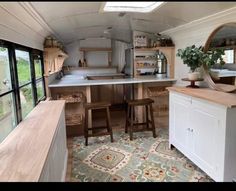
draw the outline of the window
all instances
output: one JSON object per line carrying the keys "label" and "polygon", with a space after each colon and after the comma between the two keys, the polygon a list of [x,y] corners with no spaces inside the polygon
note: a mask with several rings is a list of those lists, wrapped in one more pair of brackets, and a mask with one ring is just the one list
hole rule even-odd
{"label": "window", "polygon": [[165,3],[163,2],[150,2],[146,1],[148,2],[106,2],[105,6],[104,6],[103,10],[109,12],[140,12],[145,13],[153,11],[155,9],[161,5]]}
{"label": "window", "polygon": [[225,55],[223,57],[223,61],[224,59],[225,63],[230,64],[234,64],[234,49],[228,49],[230,50],[226,50],[224,51]]}
{"label": "window", "polygon": [[36,99],[38,103],[42,98],[46,97],[45,96],[45,89],[43,79],[43,72],[42,68],[43,68],[42,58],[40,54],[34,54],[33,57],[33,61],[35,74],[36,84],[36,95],[37,99]]}
{"label": "window", "polygon": [[16,114],[14,106],[13,90],[12,86],[10,62],[9,61],[9,52],[7,47],[1,46],[0,47],[0,142],[9,134],[16,125]]}
{"label": "window", "polygon": [[33,86],[32,81],[32,75],[33,71],[31,71],[30,57],[29,52],[20,50],[15,50],[15,54],[17,63],[17,73],[20,90],[20,102],[22,114],[22,117],[25,118],[27,114],[31,111],[34,106],[33,93],[33,89],[32,91]]}
{"label": "window", "polygon": [[45,98],[45,90],[43,74],[43,64],[42,51],[37,50],[26,47],[13,43],[5,41],[0,41],[0,142],[15,128],[17,124],[25,118],[30,111],[34,108],[37,103]]}

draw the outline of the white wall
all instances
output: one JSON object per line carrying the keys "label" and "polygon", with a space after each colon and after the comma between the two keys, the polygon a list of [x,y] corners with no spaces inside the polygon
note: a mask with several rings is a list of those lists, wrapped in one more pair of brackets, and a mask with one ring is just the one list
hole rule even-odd
{"label": "white wall", "polygon": [[74,42],[65,46],[66,51],[68,54],[68,56],[64,63],[64,65],[71,66],[78,66],[79,58],[80,60],[79,49],[80,45],[79,41],[74,41]]}
{"label": "white wall", "polygon": [[[74,66],[78,66],[78,62],[80,58],[81,60],[80,50],[79,52],[80,47],[93,48],[111,48],[111,40],[109,39],[96,38],[92,38],[90,39],[89,39],[77,41],[65,46],[67,52],[69,56],[65,61],[65,65]],[[106,52],[87,52],[85,57],[88,65],[90,67],[95,67],[108,66],[108,53]]]}
{"label": "white wall", "polygon": [[19,2],[21,3],[15,2],[0,2],[0,39],[1,39],[13,42],[37,49],[43,50],[43,46],[44,38],[50,34],[50,31],[46,29],[44,25],[37,16],[31,8],[29,7],[27,2]]}
{"label": "white wall", "polygon": [[[187,24],[170,30],[164,31],[163,34],[169,35],[172,39],[174,41],[176,54],[178,49],[195,44],[196,46],[202,45],[204,46],[210,34],[219,26],[226,23],[231,22],[236,22],[236,7],[224,11],[201,19],[200,19]],[[178,81],[177,80],[177,85],[185,85],[188,84],[180,79],[186,77],[189,70],[187,66],[183,64],[182,60],[178,57],[176,57],[175,60],[175,77]],[[206,84],[202,83],[200,84],[204,85]]]}

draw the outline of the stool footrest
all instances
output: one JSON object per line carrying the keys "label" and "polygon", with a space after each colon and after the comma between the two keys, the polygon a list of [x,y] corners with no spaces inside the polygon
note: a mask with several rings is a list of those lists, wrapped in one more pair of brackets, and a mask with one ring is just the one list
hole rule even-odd
{"label": "stool footrest", "polygon": [[[147,123],[153,123],[149,120],[148,122],[138,123],[133,123],[133,126],[143,125],[147,125]],[[129,123],[130,125],[130,121],[128,121]]]}
{"label": "stool footrest", "polygon": [[133,132],[137,132],[150,131],[154,131],[152,129],[148,128],[149,129],[145,128],[141,129],[135,129],[134,127]]}
{"label": "stool footrest", "polygon": [[107,127],[105,126],[98,126],[100,127],[96,127],[88,128],[88,130],[94,130],[103,129],[107,129]]}
{"label": "stool footrest", "polygon": [[103,133],[90,134],[88,134],[88,137],[95,137],[99,136],[110,135],[110,133],[108,132],[101,132]]}

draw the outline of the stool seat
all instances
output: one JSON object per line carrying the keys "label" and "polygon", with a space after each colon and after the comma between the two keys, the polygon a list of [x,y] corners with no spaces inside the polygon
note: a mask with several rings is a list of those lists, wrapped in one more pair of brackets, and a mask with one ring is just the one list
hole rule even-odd
{"label": "stool seat", "polygon": [[131,100],[127,100],[128,105],[145,105],[154,103],[154,100],[153,100],[149,98],[145,98],[143,99],[139,99]]}
{"label": "stool seat", "polygon": [[92,103],[85,103],[84,106],[85,108],[90,109],[102,109],[110,106],[112,105],[108,102],[94,102]]}

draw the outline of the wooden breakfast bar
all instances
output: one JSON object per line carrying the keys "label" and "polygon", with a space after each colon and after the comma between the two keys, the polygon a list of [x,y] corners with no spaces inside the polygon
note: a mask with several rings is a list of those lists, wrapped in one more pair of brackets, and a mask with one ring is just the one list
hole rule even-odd
{"label": "wooden breakfast bar", "polygon": [[[68,95],[74,92],[82,92],[84,95],[87,102],[93,102],[92,96],[91,92],[93,87],[102,86],[110,86],[108,85],[117,86],[121,85],[124,86],[132,86],[134,91],[133,92],[133,98],[140,99],[150,97],[157,97],[153,94],[156,94],[158,97],[158,93],[166,96],[167,90],[164,88],[171,86],[176,80],[172,78],[167,78],[159,79],[154,76],[146,76],[135,78],[110,79],[94,80],[82,79],[84,80],[78,79],[76,76],[68,78],[64,77],[62,79],[53,81],[49,86],[51,94],[52,99],[58,99],[58,95],[62,94],[66,92],[68,93]],[[137,120],[142,122],[144,115],[143,108],[136,108],[139,110]],[[89,116],[89,120],[88,124],[90,128],[92,125],[92,114],[90,111]],[[83,116],[82,105],[80,111],[74,110],[73,114],[80,112]],[[110,92],[107,91],[103,92],[104,96]],[[168,96],[167,98],[167,103],[168,105]],[[132,92],[128,92],[129,95]],[[70,103],[70,109],[72,107]]]}

